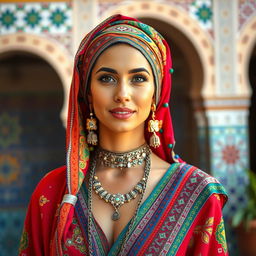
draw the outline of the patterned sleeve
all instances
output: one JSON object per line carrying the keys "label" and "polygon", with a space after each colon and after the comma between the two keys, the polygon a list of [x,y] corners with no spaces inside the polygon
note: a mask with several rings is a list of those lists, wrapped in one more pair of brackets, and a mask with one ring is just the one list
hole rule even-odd
{"label": "patterned sleeve", "polygon": [[39,255],[37,256],[43,255],[43,249],[42,251],[43,245],[42,228],[40,222],[40,210],[39,205],[36,204],[36,199],[34,194],[33,194],[28,208],[21,239],[19,251],[19,255],[25,256],[34,255]]}
{"label": "patterned sleeve", "polygon": [[64,168],[59,168],[50,173],[43,178],[40,182],[32,195],[29,206],[27,212],[20,244],[19,253],[20,256],[31,256],[50,255],[50,246],[52,234],[58,215],[57,216],[58,211],[59,203],[62,199],[63,191],[65,191],[65,175]]}
{"label": "patterned sleeve", "polygon": [[223,195],[217,194],[212,194],[205,204],[201,212],[197,218],[196,224],[194,228],[192,237],[190,241],[188,249],[185,256],[195,255],[196,256],[218,256],[216,255],[224,256],[228,256],[228,250],[226,241],[224,224],[222,214],[222,207],[224,203],[224,199]]}

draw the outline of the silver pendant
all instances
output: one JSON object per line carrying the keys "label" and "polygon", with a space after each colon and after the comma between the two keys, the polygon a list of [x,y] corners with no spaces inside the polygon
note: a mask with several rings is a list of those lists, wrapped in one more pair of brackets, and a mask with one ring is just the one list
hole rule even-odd
{"label": "silver pendant", "polygon": [[117,211],[115,211],[112,216],[112,220],[115,221],[119,219],[120,217],[120,213]]}

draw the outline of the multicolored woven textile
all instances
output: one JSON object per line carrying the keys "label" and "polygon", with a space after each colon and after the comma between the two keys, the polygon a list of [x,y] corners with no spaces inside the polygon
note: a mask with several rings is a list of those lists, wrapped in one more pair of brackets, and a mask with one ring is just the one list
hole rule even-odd
{"label": "multicolored woven textile", "polygon": [[[224,227],[221,210],[227,199],[225,191],[216,179],[194,167],[186,164],[173,163],[140,208],[136,220],[122,253],[118,250],[122,247],[122,242],[127,231],[128,223],[111,247],[108,243],[107,238],[95,219],[92,223],[94,256],[135,255],[200,255],[205,256],[228,255]],[[58,208],[65,190],[65,174],[66,168],[62,167],[51,172],[40,182],[32,197],[25,224],[19,255],[50,255],[51,237],[55,229],[58,216]],[[88,255],[88,244],[87,225],[88,221],[87,190],[84,184],[78,194],[78,199],[73,216],[69,221],[69,227],[64,234],[62,241],[63,255]]]}
{"label": "multicolored woven textile", "polygon": [[[220,211],[225,201],[226,194],[222,187],[217,180],[194,167],[186,164],[178,164],[172,164],[153,191],[140,208],[138,215],[128,240],[122,251],[120,249],[129,224],[125,227],[111,248],[108,244],[108,242],[98,223],[94,219],[93,228],[93,241],[94,255],[102,256],[107,255],[111,256],[120,255],[210,255],[227,255],[227,249]],[[64,252],[70,255],[80,255],[79,252],[87,253],[87,248],[85,240],[81,239],[79,248],[77,241],[77,236],[73,235],[79,230],[80,234],[86,233],[88,221],[87,194],[87,190],[84,185],[78,195],[79,200],[76,206],[76,213],[74,217],[73,226],[67,235]]]}

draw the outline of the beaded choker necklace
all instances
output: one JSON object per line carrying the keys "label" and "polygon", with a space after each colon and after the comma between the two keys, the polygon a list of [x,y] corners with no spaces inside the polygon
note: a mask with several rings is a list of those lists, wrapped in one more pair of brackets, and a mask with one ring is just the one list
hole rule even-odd
{"label": "beaded choker necklace", "polygon": [[113,152],[103,149],[99,146],[95,153],[97,158],[102,165],[106,167],[116,168],[120,168],[120,169],[133,167],[137,165],[142,165],[146,157],[151,151],[148,145],[146,143],[141,146],[135,149],[135,150],[124,152]]}

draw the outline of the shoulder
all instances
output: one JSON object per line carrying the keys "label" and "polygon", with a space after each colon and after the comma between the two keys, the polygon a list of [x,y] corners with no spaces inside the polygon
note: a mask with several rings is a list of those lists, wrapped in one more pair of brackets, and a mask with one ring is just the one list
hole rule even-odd
{"label": "shoulder", "polygon": [[64,193],[66,188],[66,177],[65,173],[66,167],[64,166],[51,171],[45,175],[38,184],[32,195],[27,212],[25,222],[23,238],[26,239],[26,249],[24,249],[24,255],[41,255],[45,252],[49,251],[51,233],[55,230],[56,225],[58,216],[58,210]]}
{"label": "shoulder", "polygon": [[55,201],[59,201],[65,191],[66,185],[66,166],[62,166],[49,172],[41,179],[32,195],[31,200],[32,201],[37,201],[42,199],[46,201],[48,200]]}
{"label": "shoulder", "polygon": [[174,169],[175,172],[180,173],[180,177],[182,175],[187,178],[192,179],[190,178],[194,178],[193,182],[198,183],[204,182],[211,183],[215,183],[220,184],[220,183],[216,178],[195,166],[185,163],[173,163],[175,164],[171,164],[170,168],[173,169]]}
{"label": "shoulder", "polygon": [[223,202],[225,203],[227,199],[227,194],[224,187],[222,185],[216,178],[209,174],[203,171],[197,167],[184,163],[174,163],[169,167],[170,176],[173,180],[174,179],[176,183],[184,184],[184,186],[193,188],[193,190],[198,191],[198,193],[202,194],[202,193],[207,197],[208,197],[214,194],[218,194],[219,196],[223,198]]}

